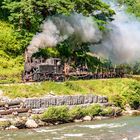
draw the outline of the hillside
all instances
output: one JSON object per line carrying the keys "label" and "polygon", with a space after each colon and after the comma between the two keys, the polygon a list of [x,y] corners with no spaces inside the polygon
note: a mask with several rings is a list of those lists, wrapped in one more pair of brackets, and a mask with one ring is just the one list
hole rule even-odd
{"label": "hillside", "polygon": [[[24,60],[24,54],[25,48],[29,45],[32,38],[37,32],[40,32],[40,26],[45,19],[58,15],[62,15],[69,16],[74,11],[79,14],[81,14],[85,17],[91,16],[97,24],[99,29],[102,33],[107,30],[106,25],[112,21],[112,17],[115,13],[110,7],[110,6],[104,3],[99,0],[95,1],[85,0],[77,0],[74,2],[70,0],[62,1],[57,0],[55,1],[51,0],[46,2],[45,0],[43,1],[40,0],[36,2],[33,0],[21,0],[17,1],[13,0],[2,0],[0,3],[0,62],[0,83],[4,83],[15,82],[21,81],[21,74],[23,70]],[[90,58],[92,57],[85,54],[89,51],[86,47],[91,44],[88,42],[79,45],[75,45],[76,43],[74,45],[75,48],[71,47],[74,44],[70,43],[73,41],[74,37],[70,37],[57,45],[55,50],[41,50],[39,55],[44,55],[48,57],[54,56],[59,58],[66,59],[74,57],[79,61],[85,60],[89,67],[96,63],[97,67],[99,62],[94,62],[97,60]],[[140,2],[137,0],[117,0],[122,4],[127,5],[127,12],[135,14],[135,16],[139,17]],[[131,65],[125,65],[130,73],[131,70],[137,74],[139,73],[139,67],[138,63],[134,70]],[[77,5],[83,5],[80,7]],[[103,63],[105,62],[100,62]]]}
{"label": "hillside", "polygon": [[21,51],[21,44],[20,46],[21,41],[16,38],[15,33],[14,27],[10,24],[3,21],[0,21],[0,57],[0,81],[5,83],[8,78],[8,82],[13,82],[17,80],[17,77],[19,77],[21,72],[23,68],[23,58],[20,51]]}
{"label": "hillside", "polygon": [[[83,14],[85,17],[90,15],[91,13],[96,11],[100,11],[100,13],[93,16],[100,29],[103,30],[104,28],[104,24],[109,21],[111,17],[114,13],[109,7],[109,6],[99,0],[95,1],[85,0],[82,1],[78,0],[75,2],[67,0],[65,1],[58,1],[60,0],[55,1],[51,0],[46,2],[47,1],[42,1],[40,0],[36,2],[33,0],[22,0],[18,1],[14,0],[6,1],[7,0],[2,0],[0,3],[0,56],[1,54],[0,63],[0,83],[21,81],[21,74],[23,70],[24,54],[25,49],[29,44],[32,38],[36,33],[36,32],[40,32],[40,26],[44,20],[48,18],[48,17],[52,17],[56,15],[64,15],[69,16],[74,10],[76,13]],[[50,52],[41,52],[41,55],[46,54],[44,55],[58,57],[62,56],[62,58],[67,57],[71,57],[70,55],[74,53],[71,53],[68,56],[68,51],[67,49],[64,53],[62,50],[67,45],[69,41],[65,41],[64,44],[62,41],[58,50],[57,50],[53,53],[49,51]],[[77,5],[83,5],[82,8],[81,8]],[[79,56],[74,56],[77,57]]]}

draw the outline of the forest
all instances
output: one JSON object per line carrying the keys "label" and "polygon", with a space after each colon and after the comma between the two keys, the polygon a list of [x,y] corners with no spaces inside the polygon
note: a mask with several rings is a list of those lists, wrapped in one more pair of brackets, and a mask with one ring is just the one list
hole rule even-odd
{"label": "forest", "polygon": [[[25,50],[36,33],[40,32],[40,26],[46,19],[51,17],[60,15],[69,16],[73,13],[81,14],[86,17],[91,17],[96,23],[101,32],[107,31],[106,25],[113,20],[113,15],[115,15],[115,11],[111,9],[109,5],[100,0],[74,0],[76,1],[70,0],[37,0],[39,1],[33,0],[1,0],[0,3],[0,80],[3,82],[12,82],[19,81],[21,76],[21,72],[23,71],[24,55]],[[79,44],[77,43],[73,49],[72,45],[72,41],[73,37],[69,37],[69,38],[58,44],[55,48],[50,48],[40,49],[34,56],[53,57],[59,57],[62,59],[66,59],[68,58],[75,59],[76,62],[86,62],[91,69],[94,70],[100,65],[110,65],[110,60],[96,58],[96,57],[89,55],[90,51],[88,47],[92,43],[88,42]],[[134,14],[138,18],[140,17],[139,13],[140,6],[140,2],[137,0],[117,0],[122,5],[126,5],[127,7],[126,12]],[[132,65],[125,64],[129,71],[129,72],[133,72],[137,74],[140,72],[139,64],[138,62],[132,69]]]}

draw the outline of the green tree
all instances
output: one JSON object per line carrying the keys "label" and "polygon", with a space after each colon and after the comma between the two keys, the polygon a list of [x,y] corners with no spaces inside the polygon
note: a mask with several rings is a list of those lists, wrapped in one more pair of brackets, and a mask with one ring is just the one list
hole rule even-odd
{"label": "green tree", "polygon": [[3,8],[8,10],[9,12],[9,16],[8,14],[9,20],[10,22],[14,23],[19,30],[24,29],[35,32],[35,31],[39,30],[39,26],[42,22],[44,20],[49,16],[51,16],[59,14],[63,14],[68,15],[74,12],[81,13],[86,16],[93,16],[97,19],[100,20],[105,21],[109,20],[114,13],[114,11],[110,9],[108,5],[99,0],[74,0],[76,1],[70,0],[37,0],[39,1],[33,0],[4,0],[3,4]]}
{"label": "green tree", "polygon": [[136,17],[140,17],[140,1],[138,0],[118,0],[119,3],[127,6],[127,12],[134,14]]}

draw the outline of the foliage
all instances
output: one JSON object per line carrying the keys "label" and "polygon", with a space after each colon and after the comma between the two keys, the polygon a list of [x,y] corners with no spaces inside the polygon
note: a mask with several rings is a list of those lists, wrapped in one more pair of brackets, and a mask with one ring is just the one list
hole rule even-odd
{"label": "foliage", "polygon": [[118,94],[114,95],[111,97],[111,100],[115,105],[116,106],[123,108],[125,103],[125,98],[122,96]]}
{"label": "foliage", "polygon": [[69,108],[65,106],[60,106],[48,107],[48,109],[41,115],[35,115],[33,118],[37,120],[40,119],[44,121],[54,123],[60,121],[58,122],[63,122],[74,121],[76,119],[81,119],[86,116],[90,115],[92,117],[100,115],[105,116],[110,116],[114,115],[114,111],[113,108],[109,107],[103,107],[97,104],[93,105],[90,105],[86,107],[78,106],[74,106],[76,107]]}
{"label": "foliage", "polygon": [[102,111],[102,107],[98,104],[92,104],[94,105],[90,105],[87,109],[86,107],[85,114],[86,114],[93,117],[94,116],[95,116],[99,115]]}
{"label": "foliage", "polygon": [[[1,82],[11,82],[20,81],[19,73],[21,73],[23,69],[23,58],[22,61],[22,67],[21,65],[21,61],[17,61],[19,57],[23,57],[23,54],[31,39],[36,32],[40,32],[40,26],[45,19],[51,16],[63,14],[68,16],[74,12],[80,13],[86,16],[92,16],[96,21],[100,28],[101,29],[105,28],[106,23],[111,20],[111,16],[115,13],[108,5],[99,0],[94,1],[90,0],[75,0],[77,1],[69,0],[37,0],[39,1],[33,0],[1,0],[0,3],[0,53],[3,57],[1,58],[0,63],[2,63],[0,72],[0,76]],[[88,50],[83,49],[86,47],[79,46],[79,50],[71,49],[71,45],[67,43],[60,44],[58,48],[54,49],[45,49],[41,50],[35,55],[37,56],[41,55],[47,57],[61,57],[62,59],[66,59],[70,58],[78,62],[85,63],[86,60],[91,66],[91,58],[87,57],[86,53]],[[16,78],[15,75],[19,75]],[[15,60],[17,60],[16,65]],[[14,65],[14,67],[10,66]]]}
{"label": "foliage", "polygon": [[11,55],[15,57],[16,56],[20,54],[20,47],[21,49],[20,43],[17,39],[15,35],[14,36],[14,31],[12,26],[11,25],[4,22],[0,22],[0,51],[1,55],[7,56],[8,58],[8,55]]}
{"label": "foliage", "polygon": [[131,83],[128,83],[128,89],[125,89],[122,94],[122,96],[126,98],[126,100],[132,108],[137,109],[139,107],[140,103],[140,83],[135,81]]}
{"label": "foliage", "polygon": [[[39,115],[35,115],[34,114],[33,119],[37,120],[41,119],[43,121],[51,123],[60,122],[60,123],[63,122],[63,123],[66,122],[72,122],[77,119],[81,119],[86,116],[90,115],[91,117],[100,116],[111,116],[115,115],[115,111],[114,108],[110,107],[104,107],[97,104],[93,105],[91,105],[84,107],[80,106],[76,106],[71,108],[69,108],[65,106],[60,106],[48,107],[48,108],[43,114]],[[120,107],[115,109],[120,110],[119,112],[121,112]],[[118,113],[117,115],[119,115]]]}
{"label": "foliage", "polygon": [[70,108],[69,115],[71,120],[78,119],[80,119],[85,116],[85,109],[79,106],[77,106],[73,107],[71,110]]}
{"label": "foliage", "polygon": [[46,121],[50,121],[54,122],[59,121],[67,122],[69,118],[68,113],[68,108],[65,106],[60,106],[56,107],[50,107],[46,110],[48,111],[45,111],[42,115],[41,119]]}
{"label": "foliage", "polygon": [[114,112],[113,108],[111,107],[103,107],[101,112],[100,113],[101,116],[112,116]]}
{"label": "foliage", "polygon": [[140,17],[140,1],[138,0],[119,0],[117,1],[121,4],[125,4],[127,7],[127,12],[134,14],[136,17]]}
{"label": "foliage", "polygon": [[[12,0],[5,0],[3,1],[3,5],[2,7],[7,10],[9,14],[8,13],[9,20],[17,26],[20,30],[25,29],[26,29],[33,32],[38,30],[40,25],[44,19],[45,19],[49,16],[60,14],[63,14],[68,15],[74,12],[81,13],[86,16],[88,16],[92,14],[94,16],[98,19],[104,21],[106,21],[110,19],[110,18],[114,13],[114,11],[110,9],[108,5],[99,0],[94,1],[90,0],[78,0],[74,1],[70,0],[37,0],[39,1],[31,0],[18,0],[20,1]],[[99,14],[93,14],[97,12]]]}

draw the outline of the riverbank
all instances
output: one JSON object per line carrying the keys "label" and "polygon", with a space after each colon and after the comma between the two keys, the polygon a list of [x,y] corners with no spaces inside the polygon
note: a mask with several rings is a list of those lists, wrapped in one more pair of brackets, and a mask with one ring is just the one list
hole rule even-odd
{"label": "riverbank", "polygon": [[139,115],[140,113],[137,109],[139,109],[140,103],[140,82],[136,80],[130,79],[124,78],[126,79],[113,79],[91,80],[67,81],[62,83],[48,82],[35,83],[31,84],[7,85],[0,85],[0,113],[1,117],[0,122],[0,129],[10,129],[31,128],[43,126],[54,125],[65,123],[74,122],[90,121],[98,119],[110,118],[128,114],[133,115]]}
{"label": "riverbank", "polygon": [[32,114],[32,112],[29,112],[25,114],[20,114],[13,112],[12,115],[4,116],[0,118],[0,130],[15,130],[29,128],[35,128],[49,126],[75,122],[75,123],[79,122],[90,121],[101,120],[110,118],[120,116],[122,111],[120,108],[114,107],[108,107],[102,106],[99,104],[92,104],[88,106],[76,106],[69,108],[71,107],[65,106],[58,106],[50,107],[40,114]]}
{"label": "riverbank", "polygon": [[98,122],[105,120],[112,119],[112,118],[116,120],[116,118],[124,116],[138,116],[140,115],[140,111],[136,110],[127,110],[123,111],[121,108],[115,107],[108,107],[102,106],[99,104],[92,104],[88,106],[76,106],[69,108],[68,106],[64,106],[50,107],[43,112],[42,114],[32,114],[29,110],[29,112],[25,114],[21,114],[13,113],[13,114],[8,116],[4,116],[0,118],[0,130],[12,130],[27,129],[31,129],[43,127],[47,127],[48,128],[54,126],[70,123],[75,123],[92,122]]}
{"label": "riverbank", "polygon": [[0,130],[15,130],[29,128],[34,128],[43,127],[62,124],[66,123],[90,121],[102,120],[111,118],[115,118],[119,116],[126,115],[139,115],[140,111],[135,110],[131,110],[130,106],[128,104],[124,110],[121,108],[116,106],[112,103],[108,102],[108,97],[104,96],[99,96],[90,94],[88,95],[77,95],[69,96],[71,95],[59,96],[49,96],[45,98],[35,98],[21,99],[23,98],[17,99],[7,99],[3,98],[3,101],[0,102]]}
{"label": "riverbank", "polygon": [[66,123],[74,122],[91,121],[93,120],[120,116],[122,111],[120,107],[115,107],[113,104],[108,102],[108,97],[104,96],[99,96],[91,94],[87,94],[89,95],[72,95],[54,96],[52,95],[47,97],[41,98],[29,98],[25,99],[25,98],[14,99],[4,98],[6,97],[1,98],[0,107],[0,116],[1,114],[0,123],[0,128],[6,130],[16,129],[35,128],[43,126],[48,126]]}

